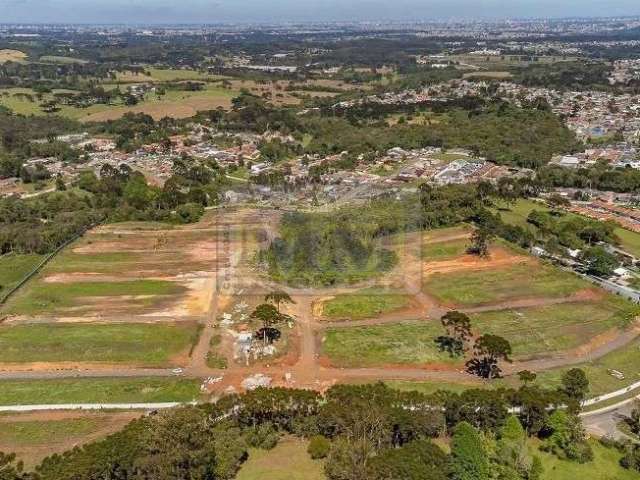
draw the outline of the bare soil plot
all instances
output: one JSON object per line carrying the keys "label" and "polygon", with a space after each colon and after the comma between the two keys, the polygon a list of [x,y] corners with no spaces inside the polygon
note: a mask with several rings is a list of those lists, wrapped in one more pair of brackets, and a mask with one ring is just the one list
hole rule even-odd
{"label": "bare soil plot", "polygon": [[27,56],[24,52],[18,50],[8,49],[0,49],[0,63],[3,63],[11,61],[16,62],[21,62],[25,60]]}
{"label": "bare soil plot", "polygon": [[23,461],[27,470],[34,466],[47,456],[56,453],[61,453],[76,446],[103,438],[121,429],[132,420],[140,416],[141,412],[115,412],[111,413],[93,412],[60,412],[30,413],[6,415],[0,415],[0,451],[16,453],[17,459]]}

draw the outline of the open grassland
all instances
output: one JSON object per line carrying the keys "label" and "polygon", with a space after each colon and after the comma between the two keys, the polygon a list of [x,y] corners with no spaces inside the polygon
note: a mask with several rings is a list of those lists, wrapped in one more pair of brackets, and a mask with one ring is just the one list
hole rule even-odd
{"label": "open grassland", "polygon": [[470,244],[470,240],[463,238],[459,239],[453,239],[440,242],[428,243],[422,246],[422,258],[425,260],[441,260],[459,257],[465,253]]}
{"label": "open grassland", "polygon": [[21,62],[25,60],[27,56],[24,52],[18,50],[8,49],[0,49],[0,64],[11,61],[16,62]]}
{"label": "open grassland", "polygon": [[82,59],[71,57],[63,56],[47,55],[45,56],[41,56],[39,59],[40,62],[48,63],[61,64],[84,64],[89,62]]}
{"label": "open grassland", "polygon": [[552,454],[539,450],[540,441],[536,440],[530,440],[530,452],[534,455],[540,456],[543,466],[543,470],[542,478],[545,480],[572,480],[577,479],[600,480],[638,480],[638,473],[631,470],[626,470],[619,465],[619,461],[622,456],[617,450],[605,447],[595,440],[588,440],[594,452],[594,460],[590,462],[582,464],[572,461],[562,460]]}
{"label": "open grassland", "polygon": [[[590,395],[594,396],[621,389],[640,380],[640,338],[636,338],[634,341],[623,347],[594,360],[585,362],[571,367],[552,369],[539,372],[536,383],[549,387],[555,387],[560,385],[560,380],[564,372],[570,368],[576,367],[584,370],[590,382]],[[619,379],[610,374],[610,370],[616,370],[624,374],[625,379]],[[517,385],[517,378],[507,378],[505,383]]]}
{"label": "open grassland", "polygon": [[129,305],[135,308],[144,308],[161,301],[163,296],[179,294],[185,291],[185,287],[173,282],[160,280],[135,280],[134,281],[110,282],[46,283],[42,281],[37,281],[27,286],[24,291],[20,292],[7,303],[5,313],[26,315],[49,314],[56,312],[71,311],[78,313],[93,308],[92,299],[101,298],[124,297]]}
{"label": "open grassland", "polygon": [[9,290],[15,286],[43,260],[44,256],[35,254],[9,254],[0,256],[0,298],[2,298]]}
{"label": "open grassland", "polygon": [[376,289],[364,289],[353,293],[336,295],[336,296],[322,303],[322,317],[332,320],[341,320],[370,318],[383,314],[399,310],[409,306],[411,300],[410,296],[396,291],[392,291]]}
{"label": "open grassland", "polygon": [[515,357],[545,356],[584,345],[598,335],[610,329],[626,326],[638,309],[634,305],[617,297],[608,297],[604,300],[595,302],[583,302],[552,305],[478,313],[471,315],[473,328],[479,332],[501,335],[511,343]]}
{"label": "open grassland", "polygon": [[464,269],[447,273],[435,273],[427,277],[424,281],[423,289],[443,303],[451,305],[468,306],[501,302],[520,298],[543,297],[554,298],[568,296],[580,290],[592,287],[589,283],[575,275],[536,261],[486,269]]}
{"label": "open grassland", "polygon": [[633,255],[640,258],[640,233],[630,231],[619,227],[614,229],[614,233],[620,241],[620,247]]}
{"label": "open grassland", "polygon": [[227,89],[215,84],[207,84],[203,90],[197,91],[184,91],[168,90],[165,95],[159,97],[154,94],[147,94],[144,100],[135,106],[110,106],[91,111],[92,107],[85,109],[86,114],[76,118],[82,121],[103,121],[116,119],[127,113],[145,113],[157,120],[165,117],[176,118],[185,118],[193,116],[199,111],[213,110],[219,107],[227,109],[231,107],[231,99],[238,95],[238,91],[231,89]]}
{"label": "open grassland", "polygon": [[18,460],[23,462],[27,470],[32,468],[45,457],[55,453],[60,453],[85,443],[98,440],[119,430],[136,417],[140,416],[141,412],[113,412],[109,413],[97,412],[36,412],[38,413],[8,414],[0,416],[0,451],[11,452],[15,453]]}
{"label": "open grassland", "polygon": [[134,378],[75,378],[36,380],[0,380],[0,405],[64,404],[69,403],[127,403],[186,402],[197,400],[200,395],[200,381],[196,379],[174,378],[151,378],[138,377]]}
{"label": "open grassland", "polygon": [[184,322],[179,324],[35,324],[7,326],[0,327],[0,362],[11,363],[52,362],[92,362],[149,366],[167,366],[176,364],[176,357],[182,354],[186,357],[191,346],[196,342],[199,331],[196,323]]}
{"label": "open grassland", "polygon": [[119,72],[116,76],[116,82],[123,83],[169,82],[195,80],[193,81],[216,81],[225,78],[224,76],[210,74],[194,70],[182,69],[173,69],[149,68],[145,70],[148,74],[141,74],[130,72]]}
{"label": "open grassland", "polygon": [[361,327],[331,328],[326,330],[323,345],[323,353],[331,360],[332,364],[342,367],[358,367],[379,366],[387,364],[400,365],[418,365],[432,363],[455,363],[461,361],[457,359],[452,359],[446,354],[439,351],[434,341],[437,336],[445,333],[439,323],[430,322],[409,322]]}
{"label": "open grassland", "polygon": [[249,457],[236,476],[236,480],[322,480],[326,478],[323,471],[323,461],[311,459],[307,452],[307,442],[296,438],[285,438],[280,440],[277,446],[271,450],[249,449]]}

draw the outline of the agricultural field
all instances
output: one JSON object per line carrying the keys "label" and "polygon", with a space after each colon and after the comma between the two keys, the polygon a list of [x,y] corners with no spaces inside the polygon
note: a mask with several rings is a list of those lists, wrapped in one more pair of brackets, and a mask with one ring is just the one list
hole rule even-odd
{"label": "agricultural field", "polygon": [[285,437],[278,442],[277,446],[270,450],[250,449],[248,460],[243,465],[237,475],[235,480],[324,480],[323,461],[311,459],[307,451],[307,442],[296,438]]}

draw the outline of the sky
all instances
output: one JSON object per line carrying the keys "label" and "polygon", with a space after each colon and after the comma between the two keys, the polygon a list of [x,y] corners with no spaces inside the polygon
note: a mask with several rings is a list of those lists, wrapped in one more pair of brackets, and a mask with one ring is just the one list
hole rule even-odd
{"label": "sky", "polygon": [[301,21],[358,21],[379,20],[396,21],[459,18],[499,18],[605,16],[640,15],[640,0],[0,0],[0,23],[143,23],[147,24],[164,23],[270,22]]}

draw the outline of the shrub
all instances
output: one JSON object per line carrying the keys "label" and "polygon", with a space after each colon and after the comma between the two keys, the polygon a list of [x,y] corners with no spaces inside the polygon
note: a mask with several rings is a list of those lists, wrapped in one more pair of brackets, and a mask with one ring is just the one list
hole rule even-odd
{"label": "shrub", "polygon": [[325,437],[321,435],[318,435],[311,437],[307,450],[312,459],[320,459],[325,458],[328,454],[330,450],[331,444],[329,440]]}

